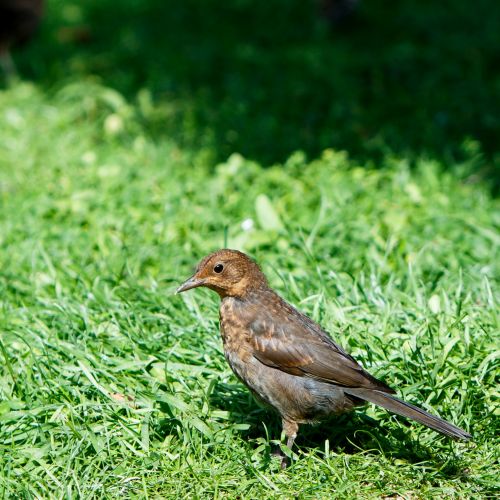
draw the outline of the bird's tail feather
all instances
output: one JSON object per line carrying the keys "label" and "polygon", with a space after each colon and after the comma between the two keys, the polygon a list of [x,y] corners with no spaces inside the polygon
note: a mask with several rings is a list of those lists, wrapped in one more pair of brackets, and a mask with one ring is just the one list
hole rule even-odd
{"label": "bird's tail feather", "polygon": [[418,422],[443,434],[456,439],[468,440],[472,437],[470,434],[448,422],[425,411],[411,404],[401,400],[390,394],[374,390],[360,388],[350,389],[344,389],[347,393],[369,402],[379,405],[390,411],[402,416],[408,417]]}

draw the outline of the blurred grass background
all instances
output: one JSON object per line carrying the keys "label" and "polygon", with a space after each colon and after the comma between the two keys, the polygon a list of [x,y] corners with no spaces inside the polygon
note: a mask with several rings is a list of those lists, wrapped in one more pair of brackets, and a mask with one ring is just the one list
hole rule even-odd
{"label": "blurred grass background", "polygon": [[[14,54],[19,71],[26,80],[0,92],[0,498],[169,498],[175,495],[184,498],[491,498],[498,493],[499,202],[495,195],[498,124],[498,6],[495,2],[425,4],[413,2],[361,2],[356,18],[332,32],[314,3],[236,1],[221,5],[209,0],[178,2],[76,2],[51,0],[38,38]],[[258,407],[224,362],[218,331],[217,298],[206,290],[173,297],[173,291],[203,255],[226,244],[248,251],[259,260],[275,289],[322,324],[372,372],[398,388],[401,395],[474,433],[474,443],[458,444],[372,407],[301,432],[294,466],[283,472],[269,454],[280,430],[273,415]]]}
{"label": "blurred grass background", "polygon": [[222,160],[235,151],[265,164],[281,161],[299,148],[313,157],[326,148],[345,149],[362,160],[377,161],[390,150],[413,158],[427,153],[451,165],[464,157],[464,139],[478,141],[491,163],[483,167],[491,176],[498,161],[500,83],[498,58],[500,14],[498,3],[490,0],[425,3],[414,0],[395,2],[380,0],[360,2],[353,18],[333,30],[321,13],[319,2],[279,0],[264,2],[237,0],[222,3],[212,0],[158,1],[125,0],[118,3],[90,0],[83,4],[64,0],[51,0],[38,40],[18,56],[21,71],[50,91],[74,79],[97,75],[100,83],[112,87],[140,105],[148,131],[158,137],[173,137],[181,146],[206,150],[211,159]]}

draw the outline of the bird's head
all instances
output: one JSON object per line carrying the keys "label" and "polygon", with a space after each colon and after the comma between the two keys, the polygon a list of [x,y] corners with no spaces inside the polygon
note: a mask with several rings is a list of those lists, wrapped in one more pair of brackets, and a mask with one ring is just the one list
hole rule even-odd
{"label": "bird's head", "polygon": [[204,257],[198,265],[194,275],[184,282],[175,292],[180,293],[201,286],[207,287],[217,292],[222,298],[227,296],[234,297],[243,297],[252,290],[267,287],[267,280],[257,264],[253,260],[243,253],[235,250],[227,249],[222,249]]}

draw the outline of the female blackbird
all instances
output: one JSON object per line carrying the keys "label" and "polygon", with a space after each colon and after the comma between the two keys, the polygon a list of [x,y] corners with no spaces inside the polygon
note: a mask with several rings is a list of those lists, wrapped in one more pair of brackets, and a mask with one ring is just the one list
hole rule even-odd
{"label": "female blackbird", "polygon": [[[450,437],[467,440],[471,437],[468,433],[436,416],[393,396],[394,390],[368,373],[347,353],[316,323],[286,302],[270,288],[264,275],[257,264],[246,255],[236,250],[222,249],[207,256],[200,262],[194,275],[177,288],[177,294],[202,285],[217,292],[221,298],[220,313],[220,327],[226,359],[237,376],[252,392],[256,397],[279,412],[289,448],[293,446],[299,423],[312,423],[330,415],[340,414],[366,402],[374,403],[399,415],[408,417]],[[287,466],[285,459],[281,466]]]}

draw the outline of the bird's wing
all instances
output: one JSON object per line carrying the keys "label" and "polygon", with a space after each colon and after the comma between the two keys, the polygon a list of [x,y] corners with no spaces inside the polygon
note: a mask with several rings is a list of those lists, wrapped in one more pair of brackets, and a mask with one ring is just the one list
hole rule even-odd
{"label": "bird's wing", "polygon": [[277,315],[275,310],[262,314],[262,310],[249,325],[254,356],[262,363],[294,375],[309,377],[344,387],[374,389],[394,394],[394,390],[368,373],[348,354],[339,346],[315,323],[303,314],[286,304],[287,310]]}

